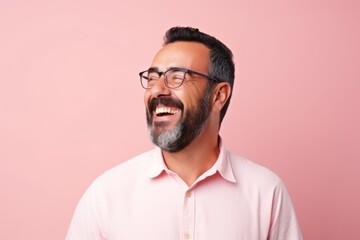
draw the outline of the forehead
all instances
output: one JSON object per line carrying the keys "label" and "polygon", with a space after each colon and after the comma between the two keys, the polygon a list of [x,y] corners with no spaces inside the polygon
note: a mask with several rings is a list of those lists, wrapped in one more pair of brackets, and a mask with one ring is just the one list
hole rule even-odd
{"label": "forehead", "polygon": [[209,55],[210,51],[208,47],[203,44],[196,42],[189,42],[180,41],[172,43],[166,45],[161,49],[158,52],[155,56],[152,63],[152,67],[156,67],[163,71],[171,67],[179,67],[186,68],[197,71],[207,71],[209,62]]}

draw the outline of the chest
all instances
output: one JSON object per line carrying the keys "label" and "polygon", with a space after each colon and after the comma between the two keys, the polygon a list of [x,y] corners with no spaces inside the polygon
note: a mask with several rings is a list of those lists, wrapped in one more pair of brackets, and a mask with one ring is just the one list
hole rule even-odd
{"label": "chest", "polygon": [[167,240],[186,239],[203,240],[222,239],[231,240],[266,239],[270,223],[271,207],[271,198],[269,194],[253,190],[243,189],[235,184],[227,184],[216,180],[187,189],[174,182],[168,182],[152,184],[147,187],[134,187],[132,191],[120,192],[109,201],[107,235],[110,240],[130,239],[135,240],[152,239]]}

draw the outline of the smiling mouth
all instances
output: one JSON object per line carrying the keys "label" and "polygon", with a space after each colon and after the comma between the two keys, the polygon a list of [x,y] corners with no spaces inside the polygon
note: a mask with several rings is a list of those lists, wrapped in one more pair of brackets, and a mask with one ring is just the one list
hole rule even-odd
{"label": "smiling mouth", "polygon": [[181,117],[183,109],[183,105],[181,101],[180,100],[169,97],[158,97],[160,98],[155,98],[150,100],[148,108],[149,112],[149,114],[151,113],[152,114],[148,116],[149,121],[156,122],[177,122]]}
{"label": "smiling mouth", "polygon": [[154,112],[155,115],[159,117],[165,116],[169,116],[174,115],[180,111],[176,108],[168,107],[157,107]]}

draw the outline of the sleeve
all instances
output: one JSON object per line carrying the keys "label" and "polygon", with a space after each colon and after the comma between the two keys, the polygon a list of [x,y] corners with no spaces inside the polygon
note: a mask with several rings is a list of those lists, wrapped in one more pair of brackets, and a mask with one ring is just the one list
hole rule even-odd
{"label": "sleeve", "polygon": [[101,201],[102,194],[100,194],[101,188],[95,181],[86,191],[81,198],[77,205],[72,219],[66,236],[64,240],[106,240],[107,238],[104,230],[104,226],[106,226],[104,213],[105,211],[104,205],[102,199]]}
{"label": "sleeve", "polygon": [[296,216],[290,197],[284,184],[280,180],[280,182],[275,189],[273,197],[273,201],[271,219],[271,223],[268,238],[268,240],[301,240],[303,239]]}

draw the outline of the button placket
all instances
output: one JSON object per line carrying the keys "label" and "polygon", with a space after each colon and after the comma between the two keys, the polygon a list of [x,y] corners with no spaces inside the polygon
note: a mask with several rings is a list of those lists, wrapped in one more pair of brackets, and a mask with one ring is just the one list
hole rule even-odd
{"label": "button placket", "polygon": [[194,239],[194,233],[195,213],[195,203],[194,190],[189,189],[185,194],[184,198],[183,213],[183,225],[182,236],[184,240]]}

